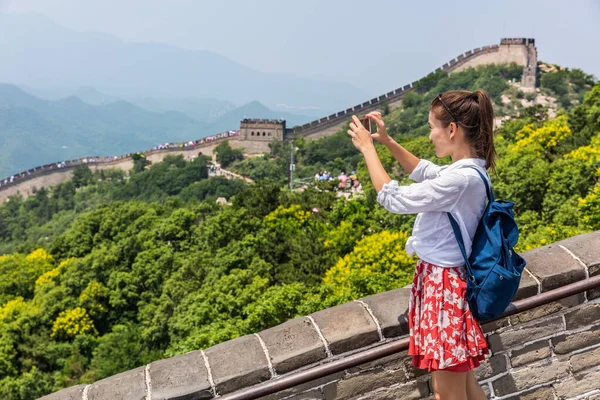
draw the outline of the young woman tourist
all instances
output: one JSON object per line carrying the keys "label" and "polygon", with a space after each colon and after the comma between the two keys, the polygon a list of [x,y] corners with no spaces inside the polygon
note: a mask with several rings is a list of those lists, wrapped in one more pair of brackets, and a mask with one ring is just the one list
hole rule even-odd
{"label": "young woman tourist", "polygon": [[[390,212],[404,214],[417,214],[412,233],[405,246],[409,254],[417,254],[418,260],[412,284],[409,309],[410,344],[409,349],[413,366],[430,371],[436,399],[449,400],[477,400],[486,398],[472,371],[489,351],[480,324],[474,319],[467,303],[464,260],[460,251],[447,214],[451,213],[458,223],[464,239],[467,255],[471,253],[472,239],[487,202],[486,188],[480,176],[472,167],[478,168],[486,176],[485,169],[494,170],[496,154],[493,139],[493,108],[487,93],[479,90],[474,92],[466,91],[450,91],[439,95],[431,102],[428,120],[430,136],[437,157],[451,156],[452,164],[440,167],[429,161],[420,159],[405,149],[388,135],[380,112],[366,114],[377,124],[378,133],[370,135],[355,115],[348,131],[354,145],[363,154],[371,180],[378,194],[378,202]],[[385,145],[415,183],[400,187],[385,171],[374,148],[373,139]]]}

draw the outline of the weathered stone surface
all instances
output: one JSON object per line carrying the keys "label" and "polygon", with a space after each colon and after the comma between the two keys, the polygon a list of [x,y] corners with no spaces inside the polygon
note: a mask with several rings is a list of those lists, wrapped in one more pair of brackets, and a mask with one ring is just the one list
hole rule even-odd
{"label": "weathered stone surface", "polygon": [[588,268],[594,266],[600,265],[600,231],[597,231],[589,233],[575,236],[556,243],[556,245],[562,245],[579,258]]}
{"label": "weathered stone surface", "polygon": [[[600,366],[600,347],[595,347],[597,348],[580,353],[571,356],[570,361],[571,367],[574,373],[596,366]],[[600,382],[598,387],[600,390]]]}
{"label": "weathered stone surface", "polygon": [[367,392],[360,395],[352,395],[349,397],[344,397],[347,393],[337,393],[337,387],[333,385],[327,386],[323,388],[326,400],[395,400],[399,399],[406,400],[415,400],[427,397],[430,393],[427,382],[423,381],[397,385],[383,389],[379,389],[373,392]]}
{"label": "weathered stone surface", "polygon": [[385,370],[381,368],[350,376],[345,377],[332,385],[325,392],[327,399],[329,393],[335,392],[335,398],[340,399],[347,399],[360,396],[384,387],[392,386],[405,381],[405,375],[403,370],[397,370],[393,371]]}
{"label": "weathered stone surface", "polygon": [[564,330],[562,317],[558,316],[547,320],[538,322],[535,321],[522,325],[515,326],[514,328],[501,333],[497,333],[493,334],[488,337],[488,342],[490,345],[493,353],[521,345],[526,342],[547,336]]}
{"label": "weathered stone surface", "polygon": [[266,330],[259,333],[268,350],[274,370],[279,374],[286,373],[326,358],[326,354],[324,346],[319,336],[312,323],[305,317],[301,317],[286,322],[282,324]]}
{"label": "weathered stone surface", "polygon": [[527,322],[539,318],[546,316],[567,308],[571,308],[583,303],[585,300],[583,293],[576,294],[563,299],[546,304],[540,306],[528,311],[513,315],[510,318],[512,324],[514,325]]}
{"label": "weathered stone surface", "polygon": [[[520,283],[519,288],[516,293],[513,301],[515,301],[531,297],[537,294],[539,289],[538,284],[535,280],[527,271],[523,271]],[[526,270],[527,268],[530,266],[526,266]]]}
{"label": "weathered stone surface", "polygon": [[501,373],[507,371],[508,365],[507,358],[505,354],[493,355],[495,356],[490,357],[481,363],[479,367],[474,370],[475,378],[476,376],[477,381],[480,381]]}
{"label": "weathered stone surface", "polygon": [[585,278],[586,274],[584,268],[570,255],[563,249],[554,244],[527,251],[521,254],[527,262],[527,267],[541,283],[542,289],[542,293]]}
{"label": "weathered stone surface", "polygon": [[530,388],[534,386],[550,383],[554,381],[567,376],[569,371],[569,366],[567,361],[552,360],[532,365],[512,372],[496,380],[492,383],[496,396],[504,396]]}
{"label": "weathered stone surface", "polygon": [[270,378],[266,356],[257,338],[253,335],[246,335],[214,346],[204,351],[210,366],[217,393],[221,395],[227,393],[249,386],[253,385]]}
{"label": "weathered stone surface", "polygon": [[511,351],[511,356],[510,358],[512,367],[514,368],[540,360],[547,358],[551,356],[549,341],[545,339],[538,342],[533,343],[524,347],[520,349]]}
{"label": "weathered stone surface", "polygon": [[578,349],[584,348],[595,344],[600,343],[600,327],[596,326],[593,329],[576,333],[560,335],[551,339],[554,351],[557,354],[566,354]]}
{"label": "weathered stone surface", "polygon": [[146,400],[145,366],[142,366],[135,369],[118,374],[93,383],[88,390],[88,400],[112,400],[117,399],[140,400]]}
{"label": "weathered stone surface", "polygon": [[485,334],[493,332],[499,329],[504,327],[509,326],[509,317],[505,317],[494,321],[482,324],[481,326],[484,333]]}
{"label": "weathered stone surface", "polygon": [[83,391],[86,385],[77,385],[59,391],[42,397],[37,400],[81,400]]}
{"label": "weathered stone surface", "polygon": [[590,392],[599,388],[600,376],[600,370],[596,370],[583,374],[577,374],[553,385],[559,398],[561,399],[573,397]]}
{"label": "weathered stone surface", "polygon": [[311,315],[317,324],[329,345],[330,350],[334,354],[338,354],[364,347],[379,341],[379,335],[375,324],[372,318],[363,306],[357,302],[352,302],[319,311]]}
{"label": "weathered stone surface", "polygon": [[343,371],[332,374],[286,389],[273,394],[261,397],[260,400],[278,400],[292,398],[297,395],[299,396],[307,392],[309,393],[317,390],[322,393],[323,391],[322,387],[331,384],[333,384],[343,378],[347,374]]}
{"label": "weathered stone surface", "polygon": [[206,367],[200,351],[194,351],[182,355],[158,361],[151,363],[149,368],[150,380],[152,388],[152,400],[158,400],[168,399],[189,400],[212,399],[213,397]]}
{"label": "weathered stone surface", "polygon": [[524,392],[518,395],[506,398],[506,400],[553,400],[554,396],[553,391],[551,387],[541,387],[530,391]]}
{"label": "weathered stone surface", "polygon": [[[595,288],[597,289],[593,289],[586,292],[588,300],[592,300],[598,298],[600,298],[600,288]],[[600,275],[600,265],[592,265],[594,266],[590,266],[588,271],[590,277]]]}
{"label": "weathered stone surface", "polygon": [[382,329],[383,336],[387,338],[400,336],[409,334],[408,319],[408,309],[410,293],[410,289],[406,288],[400,288],[395,290],[389,291],[371,296],[362,299],[369,307],[378,321]]}
{"label": "weathered stone surface", "polygon": [[568,330],[576,329],[584,326],[592,324],[600,320],[600,304],[591,304],[565,314],[566,328]]}

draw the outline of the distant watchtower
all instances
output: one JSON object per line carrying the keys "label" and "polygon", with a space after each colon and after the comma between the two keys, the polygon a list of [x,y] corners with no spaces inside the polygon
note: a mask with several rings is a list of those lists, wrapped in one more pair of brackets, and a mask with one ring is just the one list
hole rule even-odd
{"label": "distant watchtower", "polygon": [[254,119],[243,119],[240,124],[240,135],[243,140],[250,141],[271,141],[276,140],[283,141],[286,130],[286,120]]}
{"label": "distant watchtower", "polygon": [[500,46],[500,54],[502,54],[506,57],[506,61],[515,61],[524,67],[521,84],[522,89],[535,90],[536,84],[537,62],[537,50],[535,46],[535,39],[531,38],[502,38]]}

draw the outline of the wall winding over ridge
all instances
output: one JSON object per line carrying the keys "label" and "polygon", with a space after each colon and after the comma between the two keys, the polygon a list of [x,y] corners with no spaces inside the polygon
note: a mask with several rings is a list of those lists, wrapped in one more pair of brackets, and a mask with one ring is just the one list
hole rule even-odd
{"label": "wall winding over ridge", "polygon": [[[88,385],[78,385],[44,397],[43,400],[117,400],[210,399],[297,371],[356,353],[381,343],[397,340],[408,335],[407,315],[409,288],[400,288],[320,311],[305,317],[300,317],[264,331],[225,342],[210,348],[155,362]],[[474,373],[490,399],[600,399],[600,289],[596,289],[483,325],[492,354]],[[430,376],[412,367],[405,351],[397,354],[307,383],[263,398],[267,400],[282,399],[347,399],[356,400],[411,399],[432,398]],[[522,299],[600,274],[600,230],[522,253],[528,265],[515,298]]]}
{"label": "wall winding over ridge", "polygon": [[[501,39],[500,45],[485,46],[468,51],[451,60],[432,72],[436,73],[441,71],[454,72],[459,72],[465,69],[482,65],[501,63],[516,63],[525,67],[537,65],[537,52],[534,39],[524,38],[513,38],[509,39]],[[412,90],[417,83],[416,81],[402,87],[345,110],[294,128],[293,136],[304,136],[312,139],[316,139],[337,132],[353,115],[362,114],[382,109],[386,102],[391,110],[399,106],[405,93]]]}

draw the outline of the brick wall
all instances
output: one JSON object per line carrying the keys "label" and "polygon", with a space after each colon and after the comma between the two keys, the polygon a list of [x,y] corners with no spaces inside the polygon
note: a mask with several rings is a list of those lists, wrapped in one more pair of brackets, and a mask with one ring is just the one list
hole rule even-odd
{"label": "brick wall", "polygon": [[[320,311],[305,317],[300,317],[264,331],[225,342],[210,348],[155,362],[88,385],[80,385],[46,396],[43,400],[174,399],[209,399],[336,359],[391,341],[406,337],[408,332],[407,317],[409,288],[400,288]],[[491,352],[490,357],[475,371],[478,379],[490,399],[600,399],[600,289],[596,289],[483,325]],[[359,400],[408,399],[430,399],[432,395],[429,375],[410,366],[410,359],[406,351],[318,379],[262,398],[266,400],[281,399]],[[522,253],[528,264],[515,299],[522,299],[600,274],[600,230]]]}

